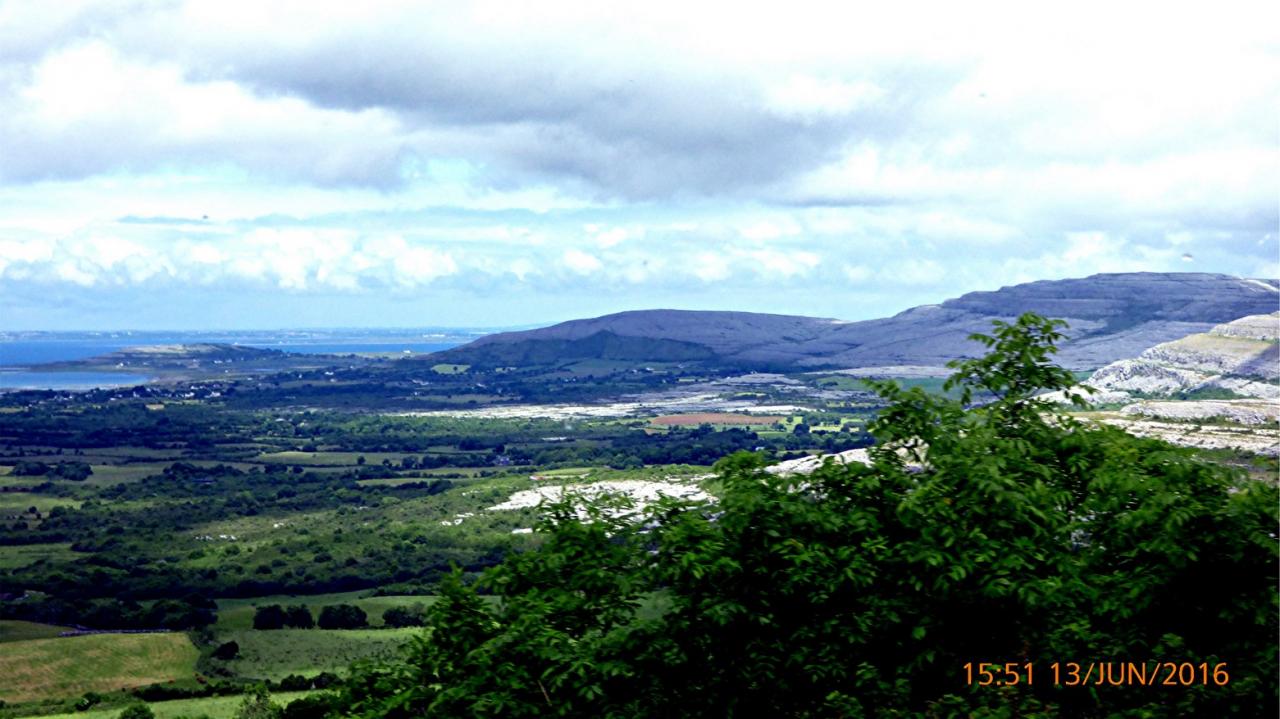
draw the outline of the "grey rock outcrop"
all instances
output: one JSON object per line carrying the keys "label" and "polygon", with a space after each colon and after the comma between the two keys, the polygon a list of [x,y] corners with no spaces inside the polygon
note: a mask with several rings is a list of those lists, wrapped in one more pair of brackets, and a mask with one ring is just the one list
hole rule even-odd
{"label": "grey rock outcrop", "polygon": [[1280,311],[1268,314],[1248,316],[1214,327],[1210,331],[1191,335],[1146,349],[1138,358],[1115,362],[1095,372],[1085,383],[1098,389],[1147,395],[1170,395],[1217,387],[1247,397],[1280,399]]}

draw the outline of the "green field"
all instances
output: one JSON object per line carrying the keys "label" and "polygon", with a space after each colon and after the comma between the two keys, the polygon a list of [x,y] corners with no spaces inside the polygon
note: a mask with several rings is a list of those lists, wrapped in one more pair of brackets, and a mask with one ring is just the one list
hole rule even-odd
{"label": "green field", "polygon": [[42,544],[0,546],[0,570],[24,567],[43,559],[51,559],[71,561],[87,555],[81,555],[71,550],[69,543],[50,543]]}
{"label": "green field", "polygon": [[81,501],[23,492],[0,494],[0,517],[24,513],[31,507],[35,507],[39,512],[44,513],[55,507],[80,507]]}
{"label": "green field", "polygon": [[284,606],[302,604],[311,608],[313,616],[318,616],[323,606],[344,603],[356,605],[366,612],[371,626],[377,627],[382,625],[382,613],[389,608],[420,603],[429,605],[435,601],[435,596],[382,596],[366,597],[367,592],[352,592],[302,596],[281,595],[240,599],[218,599],[218,620],[214,630],[222,632],[252,629],[252,620],[256,607],[277,604]]}
{"label": "green field", "polygon": [[0,643],[15,642],[37,639],[54,638],[58,636],[60,632],[67,631],[66,627],[16,620],[0,620]]}
{"label": "green field", "polygon": [[111,485],[138,481],[149,476],[161,474],[169,463],[137,463],[125,465],[108,465],[96,464],[92,466],[93,474],[86,481],[94,484],[105,485]]}
{"label": "green field", "polygon": [[[158,719],[176,719],[180,717],[195,717],[206,716],[210,719],[231,719],[244,700],[242,696],[225,696],[164,701],[148,704]],[[122,711],[122,706],[105,709],[95,709],[83,712],[41,716],[39,719],[115,719]],[[312,692],[302,691],[300,692],[284,692],[271,694],[273,702],[281,707]]]}
{"label": "green field", "polygon": [[265,463],[311,466],[357,466],[359,457],[364,456],[367,464],[374,465],[380,464],[385,460],[389,460],[394,464],[398,464],[404,456],[417,456],[403,453],[319,451],[315,452],[289,451],[261,453],[256,460]]}
{"label": "green field", "polygon": [[35,639],[5,643],[0,655],[0,699],[9,702],[27,701],[75,696],[88,691],[106,692],[187,678],[194,674],[198,651],[184,633],[158,633],[154,634],[107,634],[60,638]]}
{"label": "green field", "polygon": [[329,630],[311,629],[286,629],[267,631],[243,630],[219,633],[219,641],[236,641],[240,649],[239,658],[226,663],[227,667],[239,677],[279,680],[290,674],[313,676],[325,671],[344,674],[352,662],[360,659],[393,654],[408,638],[421,630],[416,628],[400,629]]}

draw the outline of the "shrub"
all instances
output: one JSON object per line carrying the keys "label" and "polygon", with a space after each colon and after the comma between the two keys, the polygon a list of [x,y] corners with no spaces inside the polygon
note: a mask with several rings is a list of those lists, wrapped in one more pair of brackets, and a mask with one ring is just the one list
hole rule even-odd
{"label": "shrub", "polygon": [[276,604],[257,607],[253,620],[253,628],[259,630],[274,630],[283,628],[286,621],[286,613],[282,606]]}
{"label": "shrub", "polygon": [[315,622],[310,610],[306,605],[298,604],[289,606],[285,610],[285,625],[294,628],[309,629],[315,627]]}
{"label": "shrub", "polygon": [[102,696],[95,692],[90,691],[85,693],[81,698],[77,700],[74,706],[76,711],[85,711],[102,702]]}
{"label": "shrub", "polygon": [[119,719],[155,719],[155,714],[147,704],[143,703],[135,703],[125,708],[119,715]]}
{"label": "shrub", "polygon": [[213,652],[212,656],[217,659],[225,661],[229,661],[235,659],[239,654],[239,644],[233,640],[219,645]]}
{"label": "shrub", "polygon": [[337,604],[323,607],[319,615],[318,626],[323,629],[352,629],[367,627],[367,614],[357,606],[349,604]]}
{"label": "shrub", "polygon": [[269,691],[265,685],[260,684],[252,687],[246,692],[244,699],[234,715],[235,719],[278,719],[281,714],[281,709],[271,702]]}
{"label": "shrub", "polygon": [[426,606],[420,603],[409,606],[393,607],[385,610],[382,615],[384,625],[388,627],[400,628],[405,627],[423,626],[426,621]]}

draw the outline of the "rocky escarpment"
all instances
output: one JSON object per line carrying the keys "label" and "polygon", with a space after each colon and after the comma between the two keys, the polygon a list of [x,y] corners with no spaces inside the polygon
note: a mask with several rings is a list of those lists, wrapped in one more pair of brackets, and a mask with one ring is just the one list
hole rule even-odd
{"label": "rocky escarpment", "polygon": [[[1086,398],[1095,405],[1122,404],[1119,412],[1090,413],[1101,421],[1119,426],[1134,434],[1155,437],[1186,446],[1215,449],[1228,448],[1269,456],[1280,455],[1280,362],[1276,353],[1280,348],[1280,312],[1243,317],[1199,333],[1151,347],[1134,359],[1117,361],[1095,372],[1084,384],[1096,390]],[[1053,398],[1063,400],[1060,392]]]}
{"label": "rocky escarpment", "polygon": [[1248,316],[1212,328],[1209,332],[1196,334],[1149,348],[1135,359],[1117,361],[1095,372],[1085,383],[1106,392],[1166,396],[1215,389],[1247,397],[1280,399],[1280,311],[1269,314]]}
{"label": "rocky escarpment", "polygon": [[633,311],[568,322],[540,329],[493,335],[433,356],[433,360],[482,365],[504,365],[600,358],[641,361],[692,361],[738,367],[802,370],[824,370],[897,366],[943,367],[949,360],[980,355],[984,348],[968,339],[971,333],[990,331],[992,319],[1012,319],[1027,310],[1068,321],[1069,327],[1057,361],[1070,369],[1093,369],[1136,354],[1153,345],[1211,329],[1215,325],[1244,316],[1274,311],[1280,301],[1279,282],[1200,273],[1126,273],[1094,275],[1086,278],[1035,282],[968,294],[936,305],[920,306],[883,319],[854,322],[798,316],[747,313],[668,310]]}

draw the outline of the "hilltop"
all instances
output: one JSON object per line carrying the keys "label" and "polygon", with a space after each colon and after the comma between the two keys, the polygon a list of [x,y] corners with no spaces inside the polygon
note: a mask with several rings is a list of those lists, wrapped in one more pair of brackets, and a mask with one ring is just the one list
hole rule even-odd
{"label": "hilltop", "polygon": [[748,313],[662,309],[624,312],[590,319],[575,320],[544,328],[490,335],[463,346],[432,355],[435,360],[487,366],[543,364],[582,359],[604,359],[643,362],[693,362],[730,367],[808,370],[901,366],[939,367],[955,358],[977,356],[980,347],[966,338],[972,333],[988,331],[992,319],[1008,319],[1028,311],[1068,320],[1070,328],[1057,360],[1070,369],[1094,369],[1123,358],[1130,357],[1155,344],[1170,341],[1244,316],[1272,312],[1280,301],[1280,282],[1203,273],[1127,273],[1094,275],[1086,278],[1034,282],[967,294],[938,304],[916,307],[887,318],[853,322],[830,318]]}

